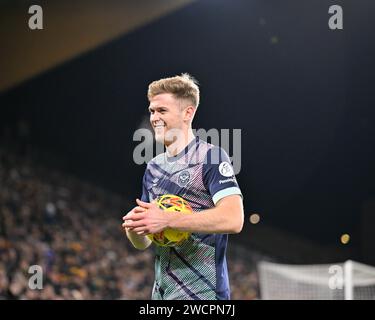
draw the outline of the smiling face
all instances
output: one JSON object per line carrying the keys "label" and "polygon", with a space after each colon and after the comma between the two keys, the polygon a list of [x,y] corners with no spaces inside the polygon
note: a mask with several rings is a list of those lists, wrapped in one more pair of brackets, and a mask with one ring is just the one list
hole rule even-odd
{"label": "smiling face", "polygon": [[185,102],[175,98],[172,93],[163,93],[155,96],[150,99],[149,111],[150,113],[150,121],[155,133],[155,140],[162,143],[167,146],[176,141],[176,139],[182,138],[186,135],[191,123],[192,117],[194,113],[194,108]]}

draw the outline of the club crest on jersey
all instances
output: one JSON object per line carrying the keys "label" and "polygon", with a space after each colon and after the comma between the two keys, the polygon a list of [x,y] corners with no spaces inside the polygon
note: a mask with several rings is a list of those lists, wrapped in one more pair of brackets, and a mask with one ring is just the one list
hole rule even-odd
{"label": "club crest on jersey", "polygon": [[190,174],[189,172],[185,170],[186,171],[182,171],[179,175],[178,180],[178,184],[181,186],[186,186],[186,185],[190,180]]}
{"label": "club crest on jersey", "polygon": [[226,177],[230,177],[234,175],[234,174],[231,164],[227,162],[221,162],[219,166],[219,171],[222,176]]}

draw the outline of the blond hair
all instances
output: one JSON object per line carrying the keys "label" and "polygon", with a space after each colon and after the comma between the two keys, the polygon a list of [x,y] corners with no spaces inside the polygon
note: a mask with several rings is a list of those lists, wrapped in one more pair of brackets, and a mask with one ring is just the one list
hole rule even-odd
{"label": "blond hair", "polygon": [[187,73],[184,73],[179,76],[170,77],[161,79],[153,82],[149,85],[147,95],[149,100],[158,95],[164,93],[169,93],[173,95],[176,99],[185,100],[192,104],[193,106],[197,108],[199,104],[200,97],[200,93],[197,80]]}

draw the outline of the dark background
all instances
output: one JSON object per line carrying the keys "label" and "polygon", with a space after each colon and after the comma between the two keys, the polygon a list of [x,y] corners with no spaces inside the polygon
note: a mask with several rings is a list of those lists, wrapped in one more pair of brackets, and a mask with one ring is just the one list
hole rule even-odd
{"label": "dark background", "polygon": [[[201,90],[201,101],[193,128],[242,129],[242,168],[237,178],[243,191],[246,217],[252,212],[258,212],[264,225],[274,226],[322,245],[341,246],[339,240],[342,233],[350,234],[351,258],[366,260],[361,253],[363,207],[375,197],[375,131],[374,62],[375,50],[374,31],[375,3],[371,1],[280,1],[202,0],[131,32],[6,91],[0,97],[1,115],[0,122],[1,128],[15,128],[20,118],[30,124],[30,140],[33,147],[48,150],[63,160],[64,170],[131,198],[139,197],[144,166],[136,166],[133,161],[133,133],[148,115],[147,86],[152,80],[187,72],[198,78]],[[328,7],[333,4],[342,5],[344,13],[344,30],[328,29]],[[251,225],[247,222],[238,240],[246,244],[247,237],[251,237]]]}

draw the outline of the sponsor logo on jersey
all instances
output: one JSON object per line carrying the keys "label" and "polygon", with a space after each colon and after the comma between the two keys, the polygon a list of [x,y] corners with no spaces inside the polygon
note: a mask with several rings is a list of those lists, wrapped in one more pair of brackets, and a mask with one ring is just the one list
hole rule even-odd
{"label": "sponsor logo on jersey", "polygon": [[222,176],[226,177],[230,177],[234,175],[234,173],[231,164],[227,162],[221,162],[219,166],[219,171]]}
{"label": "sponsor logo on jersey", "polygon": [[236,183],[236,179],[234,177],[232,178],[223,180],[219,180],[219,184],[221,184],[231,182]]}

